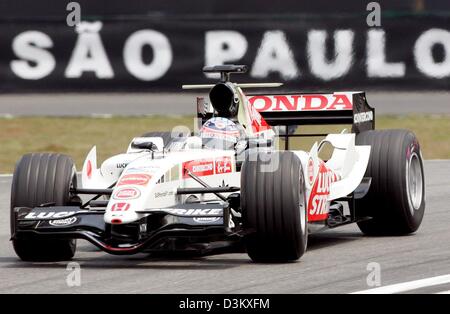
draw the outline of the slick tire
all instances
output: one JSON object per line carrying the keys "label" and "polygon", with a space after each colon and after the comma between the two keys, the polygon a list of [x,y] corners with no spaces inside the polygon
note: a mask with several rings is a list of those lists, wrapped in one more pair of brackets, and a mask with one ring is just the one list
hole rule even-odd
{"label": "slick tire", "polygon": [[248,154],[241,170],[241,205],[244,229],[247,234],[244,240],[248,255],[255,262],[285,262],[294,261],[300,258],[306,250],[308,237],[305,186],[303,171],[300,160],[294,153],[286,151],[278,152],[256,152]]}
{"label": "slick tire", "polygon": [[11,229],[12,241],[14,249],[19,258],[25,261],[62,261],[69,260],[74,256],[76,249],[76,240],[49,240],[15,237],[15,233],[16,223],[15,219],[14,208],[19,207],[27,207],[31,208],[39,206],[42,204],[53,203],[57,206],[69,205],[72,197],[70,191],[71,186],[76,187],[76,172],[74,164],[71,158],[67,156],[59,154],[43,153],[26,154],[17,162],[13,177],[11,195]]}
{"label": "slick tire", "polygon": [[371,219],[362,221],[357,224],[364,234],[373,236],[382,235],[405,235],[415,232],[419,227],[423,219],[425,208],[425,186],[422,156],[419,143],[416,137],[412,132],[405,130],[379,130],[362,132],[356,136],[356,145],[371,145],[371,154],[365,176],[372,178],[370,189],[364,198],[356,201],[356,207],[359,216],[371,217]]}

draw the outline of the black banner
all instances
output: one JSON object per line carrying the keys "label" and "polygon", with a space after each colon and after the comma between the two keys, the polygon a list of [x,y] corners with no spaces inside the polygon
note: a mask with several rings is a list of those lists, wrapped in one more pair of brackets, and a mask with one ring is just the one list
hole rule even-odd
{"label": "black banner", "polygon": [[283,81],[286,89],[315,90],[383,88],[400,89],[450,89],[450,15],[412,15],[382,16],[381,27],[368,27],[366,21],[366,12],[360,15],[306,15],[300,14],[284,15],[198,15],[191,17],[186,15],[137,17],[105,17],[101,20],[85,21],[75,27],[69,27],[64,19],[20,19],[12,21],[5,19],[0,22],[0,92],[55,91],[178,91],[182,84],[215,82],[214,78],[206,77],[201,71],[203,66],[224,63],[248,64],[250,70],[247,75],[234,76],[234,80],[252,82]]}
{"label": "black banner", "polygon": [[[123,0],[77,0],[85,17],[98,16],[107,17],[147,15],[177,15],[182,14],[186,15],[225,14],[263,14],[267,15],[280,14],[315,13],[319,14],[332,13],[360,13],[365,11],[367,4],[372,1],[350,0],[331,1],[327,0],[304,1],[294,0],[284,0],[277,3],[267,0],[184,0],[169,1],[165,0],[158,0],[144,1],[138,0],[130,1],[124,4]],[[1,0],[0,5],[0,18],[12,19],[17,18],[35,19],[37,17],[53,18],[58,17],[63,18],[67,15],[66,6],[72,0]],[[450,9],[450,3],[446,0],[391,0],[382,2],[382,11],[394,11],[411,12],[434,11],[441,12]]]}

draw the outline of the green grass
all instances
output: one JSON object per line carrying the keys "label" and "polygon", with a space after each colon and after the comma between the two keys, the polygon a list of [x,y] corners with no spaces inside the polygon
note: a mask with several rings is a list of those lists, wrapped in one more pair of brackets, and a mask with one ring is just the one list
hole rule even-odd
{"label": "green grass", "polygon": [[[0,119],[0,173],[12,173],[16,162],[23,154],[31,152],[60,152],[73,156],[79,170],[85,156],[92,146],[96,144],[100,162],[111,155],[125,151],[131,139],[149,131],[169,131],[176,126],[186,126],[193,130],[194,118],[189,116],[177,117],[154,116],[150,117],[124,117],[102,118],[65,118],[33,117],[6,119]],[[396,128],[405,128],[414,131],[418,137],[422,147],[423,154],[426,159],[450,159],[450,115],[431,116],[427,115],[413,115],[409,116],[376,116],[377,129]],[[302,127],[301,133],[325,132],[326,133],[342,131],[343,126],[329,126],[321,127],[315,126],[313,127]],[[292,147],[308,150],[315,139],[295,139]]]}

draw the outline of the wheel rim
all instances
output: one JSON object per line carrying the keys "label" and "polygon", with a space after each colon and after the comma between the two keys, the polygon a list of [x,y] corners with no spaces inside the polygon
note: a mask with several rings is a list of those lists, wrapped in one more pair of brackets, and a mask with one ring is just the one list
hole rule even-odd
{"label": "wheel rim", "polygon": [[[300,190],[299,193],[299,198],[300,202],[299,206],[300,216],[300,222],[303,234],[306,234],[306,204],[304,192]],[[303,183],[302,178],[300,181],[300,187],[304,186],[303,185]],[[300,177],[301,179],[303,175],[301,172]]]}
{"label": "wheel rim", "polygon": [[407,165],[406,178],[407,189],[409,206],[412,214],[420,208],[422,202],[423,194],[423,184],[422,169],[420,160],[418,155],[414,151],[411,156]]}
{"label": "wheel rim", "polygon": [[303,234],[304,233],[306,232],[306,213],[305,206],[304,204],[300,204],[300,221]]}

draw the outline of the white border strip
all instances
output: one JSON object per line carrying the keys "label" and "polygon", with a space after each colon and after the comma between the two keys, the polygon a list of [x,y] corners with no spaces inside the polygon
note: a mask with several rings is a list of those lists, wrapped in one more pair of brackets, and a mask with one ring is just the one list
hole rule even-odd
{"label": "white border strip", "polygon": [[441,275],[443,276],[432,277],[419,280],[411,281],[392,285],[384,286],[377,288],[359,291],[350,294],[389,294],[405,292],[422,288],[435,286],[438,285],[446,284],[450,283],[450,275]]}

